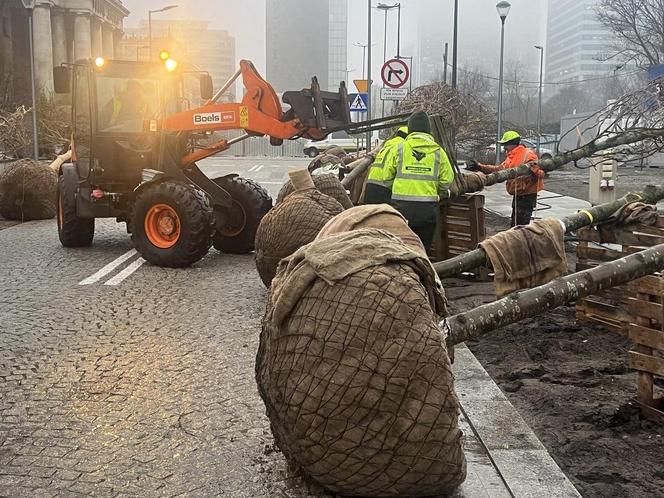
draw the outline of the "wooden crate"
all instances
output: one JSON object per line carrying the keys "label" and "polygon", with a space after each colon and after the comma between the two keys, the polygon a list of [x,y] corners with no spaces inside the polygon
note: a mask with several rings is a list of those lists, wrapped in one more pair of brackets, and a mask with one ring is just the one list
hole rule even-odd
{"label": "wooden crate", "polygon": [[[476,248],[486,237],[484,210],[485,197],[481,195],[464,195],[446,203],[441,203],[434,243],[434,254],[437,260],[445,260],[470,251]],[[485,266],[471,270],[474,274],[482,279],[487,279],[489,271]]]}
{"label": "wooden crate", "polygon": [[[655,376],[664,377],[664,274],[655,274],[580,300],[576,305],[577,319],[600,324],[615,332],[630,338],[635,345],[629,353],[629,367],[637,371],[638,376],[637,389],[637,400],[645,416],[658,418],[664,421],[664,399],[656,397],[654,389]],[[578,230],[579,244],[577,248],[577,272],[618,258],[664,242],[664,216],[660,216],[655,226],[637,226],[601,231],[589,228]],[[614,244],[608,246],[602,244]]]}

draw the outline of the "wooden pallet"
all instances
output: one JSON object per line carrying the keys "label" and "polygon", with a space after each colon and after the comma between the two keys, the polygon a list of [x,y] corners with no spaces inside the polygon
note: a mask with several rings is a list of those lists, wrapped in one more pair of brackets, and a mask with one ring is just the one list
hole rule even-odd
{"label": "wooden pallet", "polygon": [[[434,254],[437,260],[445,260],[470,251],[477,248],[478,244],[486,238],[484,211],[485,196],[481,195],[464,195],[446,203],[441,203],[434,243]],[[487,280],[489,271],[486,267],[480,267],[470,271],[482,280]]]}
{"label": "wooden pallet", "polygon": [[[664,274],[657,274],[641,278],[623,286],[617,287],[579,301],[576,306],[577,320],[601,324],[610,330],[630,338],[635,345],[629,353],[629,367],[637,371],[637,400],[645,416],[664,420],[664,399],[657,397],[654,389],[655,377],[664,377]],[[579,244],[577,251],[577,271],[593,267],[603,262],[610,261],[655,245],[664,243],[664,216],[659,216],[656,225],[614,229],[602,232],[589,228],[578,230]],[[616,244],[609,247],[599,244]]]}

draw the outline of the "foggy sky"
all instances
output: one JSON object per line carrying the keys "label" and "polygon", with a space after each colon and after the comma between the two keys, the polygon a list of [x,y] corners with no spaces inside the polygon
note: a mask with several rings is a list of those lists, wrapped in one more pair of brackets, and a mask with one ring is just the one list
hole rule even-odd
{"label": "foggy sky", "polygon": [[[265,74],[265,0],[123,0],[123,4],[132,12],[125,22],[128,27],[136,26],[143,19],[147,19],[147,10],[160,8],[166,5],[179,4],[178,8],[165,13],[154,14],[153,19],[186,19],[207,20],[211,22],[211,27],[228,30],[236,39],[236,58],[248,58],[254,62],[261,73]],[[495,8],[496,0],[459,0],[459,68],[483,67],[489,74],[497,76],[500,36],[500,22]],[[546,38],[544,16],[547,0],[510,0],[512,8],[506,22],[506,36],[505,61],[519,59],[521,63],[530,67],[529,78],[537,74],[539,59],[538,51],[532,47],[536,44],[543,44]],[[402,5],[402,36],[401,49],[402,55],[409,56],[415,50],[418,33],[418,17],[424,14],[428,18],[434,17],[444,39],[450,43],[450,63],[453,19],[453,0],[400,0]],[[349,9],[348,52],[348,69],[352,69],[350,79],[362,77],[362,49],[354,46],[355,42],[367,43],[367,2],[363,0],[348,0]],[[384,13],[374,9],[372,16],[373,68],[374,81],[382,63],[384,32]],[[396,12],[388,14],[388,58],[396,53]],[[297,27],[294,26],[293,43],[297,43]],[[443,47],[440,46],[440,57],[442,68]],[[381,0],[388,4],[393,0]],[[322,0],[301,0],[305,2]],[[374,6],[380,0],[374,0]]]}

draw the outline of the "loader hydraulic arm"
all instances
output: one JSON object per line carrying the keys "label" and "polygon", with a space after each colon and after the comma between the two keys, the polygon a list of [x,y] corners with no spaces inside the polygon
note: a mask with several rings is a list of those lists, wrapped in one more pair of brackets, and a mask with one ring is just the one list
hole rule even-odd
{"label": "loader hydraulic arm", "polygon": [[[327,135],[317,128],[305,125],[297,116],[297,112],[289,111],[285,116],[277,95],[271,85],[260,76],[252,63],[246,60],[242,60],[238,71],[211,100],[198,108],[178,113],[166,118],[163,123],[163,130],[171,132],[202,132],[232,130],[244,130],[248,136],[270,136],[274,142],[303,137],[314,139],[322,139]],[[233,84],[240,75],[247,92],[240,103],[217,103],[220,95]],[[183,159],[183,166],[227,149],[232,144],[226,140],[222,140],[212,146],[198,151]],[[311,106],[315,105],[312,99]]]}
{"label": "loader hydraulic arm", "polygon": [[[240,60],[240,68],[212,99],[199,108],[178,113],[166,118],[162,124],[162,129],[167,132],[186,133],[207,132],[231,130],[243,130],[245,134],[233,139],[223,139],[209,147],[198,150],[182,159],[181,165],[184,169],[197,161],[228,149],[232,144],[251,136],[269,136],[272,145],[280,145],[283,141],[302,137],[320,141],[333,131],[348,130],[358,133],[393,126],[400,123],[394,119],[403,119],[402,115],[354,124],[350,118],[350,108],[345,83],[341,83],[338,92],[321,91],[316,77],[312,78],[311,88],[298,91],[291,91],[283,93],[283,101],[291,107],[285,114],[273,87],[261,77],[250,61]],[[246,91],[241,103],[218,103],[219,97],[241,76]]]}

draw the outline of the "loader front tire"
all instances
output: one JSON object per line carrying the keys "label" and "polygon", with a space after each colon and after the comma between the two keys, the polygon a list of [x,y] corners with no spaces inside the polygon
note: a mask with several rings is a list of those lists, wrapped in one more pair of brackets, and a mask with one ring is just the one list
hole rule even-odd
{"label": "loader front tire", "polygon": [[95,218],[78,218],[76,204],[76,184],[68,185],[65,175],[58,176],[57,197],[57,211],[58,233],[59,239],[63,247],[86,247],[91,245],[94,237],[95,225]]}
{"label": "loader front tire", "polygon": [[256,232],[262,219],[272,207],[272,199],[267,191],[256,182],[252,180],[236,176],[226,176],[212,180],[228,192],[233,199],[233,206],[229,209],[215,208],[216,228],[214,239],[214,247],[221,252],[232,254],[247,254],[254,250]]}
{"label": "loader front tire", "polygon": [[131,220],[132,228],[132,239],[136,248],[143,258],[156,266],[177,268],[189,266],[203,258],[207,253],[211,245],[214,228],[214,215],[208,198],[205,193],[193,186],[174,181],[166,181],[146,187],[139,195],[135,202]]}

